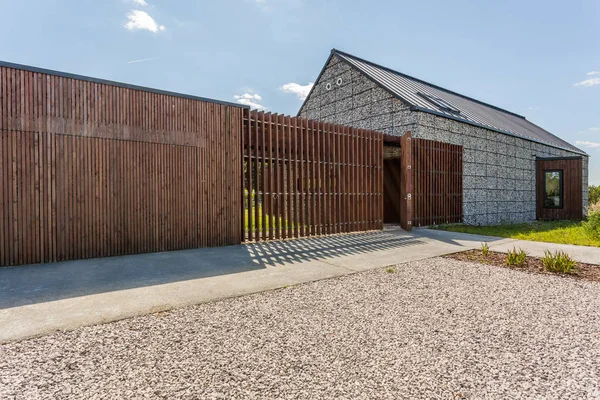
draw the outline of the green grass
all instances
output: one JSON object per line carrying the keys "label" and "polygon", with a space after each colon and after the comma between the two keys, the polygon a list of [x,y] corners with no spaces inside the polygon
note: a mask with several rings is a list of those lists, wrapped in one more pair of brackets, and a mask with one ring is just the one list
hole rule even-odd
{"label": "green grass", "polygon": [[[271,226],[277,227],[276,219],[267,213],[265,216],[265,223],[266,229],[270,229]],[[245,209],[244,217],[245,229],[248,230],[249,222],[248,209]],[[259,207],[258,210],[259,215],[258,220],[258,225],[259,229],[262,229],[262,207]],[[256,229],[255,209],[253,207],[252,214],[251,218],[253,230]],[[279,218],[279,224],[281,228],[287,228],[287,221],[282,218]]]}
{"label": "green grass", "polygon": [[581,221],[538,221],[533,223],[526,223],[510,225],[486,226],[446,225],[441,225],[436,228],[439,229],[449,231],[500,237],[511,238],[515,239],[553,243],[600,247],[600,239],[595,239],[587,235]]}

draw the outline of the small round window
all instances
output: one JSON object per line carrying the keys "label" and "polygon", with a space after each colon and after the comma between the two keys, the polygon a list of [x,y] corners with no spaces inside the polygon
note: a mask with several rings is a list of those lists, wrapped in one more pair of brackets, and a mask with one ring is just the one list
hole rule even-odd
{"label": "small round window", "polygon": [[339,86],[341,86],[343,82],[342,78],[340,77],[338,78],[337,79],[336,84]]}
{"label": "small round window", "polygon": [[332,86],[331,83],[327,83],[326,86],[326,90],[329,90],[327,91],[331,90]]}

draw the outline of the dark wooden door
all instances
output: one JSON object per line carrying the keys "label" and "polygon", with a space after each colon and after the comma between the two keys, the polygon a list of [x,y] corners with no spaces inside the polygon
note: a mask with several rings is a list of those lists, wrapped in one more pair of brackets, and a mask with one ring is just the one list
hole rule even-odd
{"label": "dark wooden door", "polygon": [[398,158],[392,159],[384,160],[384,223],[400,223],[401,207],[401,160]]}

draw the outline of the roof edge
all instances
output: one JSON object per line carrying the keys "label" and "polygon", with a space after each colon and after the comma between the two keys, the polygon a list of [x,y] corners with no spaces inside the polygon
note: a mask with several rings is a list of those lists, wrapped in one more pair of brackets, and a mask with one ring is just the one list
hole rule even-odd
{"label": "roof edge", "polygon": [[[361,74],[376,85],[380,89],[387,92],[397,99],[405,103],[412,108],[417,106],[412,102],[397,94],[397,93],[381,84],[374,78],[370,75],[361,70],[355,65],[343,57],[340,57],[341,62],[345,63],[351,68],[355,70]],[[332,52],[332,56],[335,54],[334,49]]]}
{"label": "roof edge", "polygon": [[69,73],[21,64],[12,63],[0,60],[0,67],[4,67],[31,72],[38,73],[61,77],[69,79],[74,79],[93,83],[104,84],[117,87],[148,92],[163,95],[165,95],[211,103],[228,106],[250,109],[250,106],[237,103],[224,101],[192,95],[153,88],[104,79]]}
{"label": "roof edge", "polygon": [[522,119],[526,119],[526,117],[522,115],[512,112],[482,101],[476,99],[453,91],[431,83],[423,80],[400,72],[392,69],[351,54],[337,49],[333,48],[331,53],[336,53],[350,57],[369,64],[378,68],[380,68],[392,73],[397,74],[402,76],[419,82],[443,91],[463,98],[477,103],[517,117]]}
{"label": "roof edge", "polygon": [[302,110],[306,104],[308,100],[313,93],[315,89],[317,83],[322,76],[326,68],[330,61],[333,57],[334,53],[332,49],[329,56],[320,71],[315,81],[314,82],[312,87],[299,109],[298,114],[297,112],[296,116],[299,117]]}
{"label": "roof edge", "polygon": [[532,138],[527,137],[518,135],[511,132],[488,126],[464,119],[447,115],[436,111],[416,106],[412,106],[411,110],[427,113],[453,120],[467,124],[503,134],[520,139],[540,144],[559,149],[584,156],[588,157],[590,155],[581,150],[576,148],[574,149],[570,149],[559,145],[546,142]]}

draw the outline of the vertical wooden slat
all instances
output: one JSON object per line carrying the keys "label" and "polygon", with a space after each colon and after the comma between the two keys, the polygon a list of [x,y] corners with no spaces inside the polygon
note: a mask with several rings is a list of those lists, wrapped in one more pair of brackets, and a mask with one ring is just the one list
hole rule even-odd
{"label": "vertical wooden slat", "polygon": [[267,155],[266,148],[267,142],[268,144],[267,135],[268,129],[266,125],[268,121],[264,112],[261,112],[261,128],[263,133],[261,140],[261,153],[260,172],[262,184],[261,191],[261,205],[262,209],[261,216],[261,236],[263,241],[267,239],[266,212],[267,203],[266,205],[267,198],[267,193],[266,195],[267,186],[266,165],[267,161],[266,157]]}
{"label": "vertical wooden slat", "polygon": [[299,135],[301,135],[301,129],[298,125],[298,119],[295,117],[291,117],[290,123],[292,146],[290,150],[291,178],[292,201],[293,237],[298,239],[300,230],[300,221],[299,180],[299,175],[298,156],[300,147],[299,140]]}
{"label": "vertical wooden slat", "polygon": [[316,132],[318,124],[313,121],[310,124],[308,135],[308,143],[307,150],[309,155],[307,192],[309,200],[307,204],[308,209],[307,211],[310,231],[309,235],[314,237],[317,233],[317,219],[316,215],[317,207],[317,199],[316,194],[317,186],[316,165],[317,161],[316,152],[317,147],[316,146],[317,132]]}
{"label": "vertical wooden slat", "polygon": [[273,205],[274,221],[275,225],[273,230],[275,239],[282,239],[281,224],[281,219],[282,215],[281,210],[282,197],[281,192],[281,175],[282,169],[281,164],[279,147],[280,149],[281,123],[281,115],[275,114],[273,119],[274,129],[274,160],[272,164],[274,190],[275,194],[273,197]]}
{"label": "vertical wooden slat", "polygon": [[321,234],[321,202],[322,198],[321,193],[322,188],[321,183],[321,154],[320,152],[321,148],[320,144],[321,134],[320,134],[322,123],[321,121],[315,121],[314,128],[314,134],[313,138],[314,142],[314,155],[313,159],[314,175],[314,185],[313,189],[314,199],[314,224],[315,230],[314,234],[318,236]]}
{"label": "vertical wooden slat", "polygon": [[[254,162],[255,186],[255,211],[255,239],[257,242],[260,238],[260,231],[259,227],[261,224],[261,216],[259,212],[262,208],[262,203],[258,202],[263,200],[259,196],[260,184],[259,177],[260,167],[262,163],[261,159],[259,159],[259,115],[257,111],[254,111],[252,115],[254,116],[254,139],[255,146],[254,157],[255,155]],[[262,130],[262,122],[260,126]],[[264,138],[264,134],[262,137]],[[260,178],[262,179],[262,175]]]}
{"label": "vertical wooden slat", "polygon": [[[248,193],[246,197],[247,205],[248,235],[248,239],[250,242],[254,240],[253,211],[253,195],[254,191],[253,182],[253,167],[254,163],[253,158],[254,156],[252,144],[252,116],[256,115],[248,110],[243,111],[247,115],[246,136],[247,140],[243,147],[247,155],[246,160],[246,168],[247,172],[246,177],[247,186],[246,186]],[[254,118],[254,124],[257,124],[256,118]]]}
{"label": "vertical wooden slat", "polygon": [[297,177],[298,205],[298,237],[302,237],[305,236],[305,206],[306,202],[305,197],[305,168],[304,163],[305,157],[306,125],[305,120],[300,119],[296,119],[296,125],[298,130],[297,134],[298,146],[298,152],[296,153]]}
{"label": "vertical wooden slat", "polygon": [[287,131],[287,182],[286,187],[288,191],[287,201],[288,203],[287,215],[288,221],[288,233],[287,231],[288,238],[292,238],[296,237],[295,233],[296,227],[295,209],[296,205],[295,198],[295,191],[294,164],[293,160],[295,155],[294,148],[294,122],[292,117],[288,116],[286,119]]}

